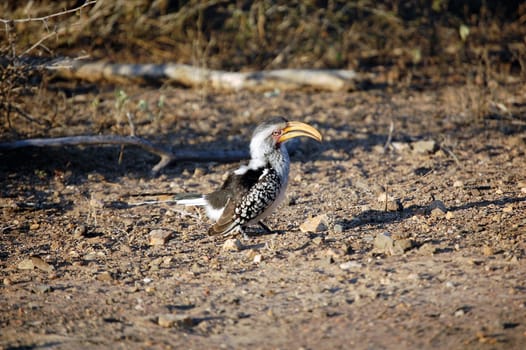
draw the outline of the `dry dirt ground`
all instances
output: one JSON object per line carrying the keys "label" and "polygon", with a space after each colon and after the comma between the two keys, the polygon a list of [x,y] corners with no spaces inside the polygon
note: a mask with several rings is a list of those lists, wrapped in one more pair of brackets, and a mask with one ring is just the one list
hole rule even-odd
{"label": "dry dirt ground", "polygon": [[[102,90],[66,95],[55,106],[56,96],[37,96],[32,115],[41,115],[50,123],[42,126],[20,118],[11,121],[16,130],[32,137],[89,134],[130,134],[125,112],[132,111],[137,134],[159,144],[196,149],[237,149],[246,147],[255,124],[271,114],[312,123],[325,136],[322,144],[307,139],[294,146],[288,200],[267,222],[277,233],[265,235],[255,227],[239,251],[223,250],[224,237],[207,236],[209,223],[200,210],[167,204],[133,206],[129,203],[168,198],[174,193],[210,191],[222,182],[224,173],[237,167],[236,163],[184,162],[170,165],[154,178],[148,172],[158,159],[138,148],[103,147],[23,149],[0,152],[0,196],[2,215],[0,230],[0,349],[56,348],[61,349],[121,348],[382,349],[526,349],[526,118],[526,88],[510,82],[485,92],[476,85],[397,90],[379,89],[345,93],[292,92],[218,94],[203,90],[131,88],[122,93]],[[300,231],[301,223],[322,214],[327,227],[311,233]],[[165,244],[150,245],[153,230],[171,233]],[[4,127],[3,140],[15,138]],[[387,190],[389,201],[380,200]]]}

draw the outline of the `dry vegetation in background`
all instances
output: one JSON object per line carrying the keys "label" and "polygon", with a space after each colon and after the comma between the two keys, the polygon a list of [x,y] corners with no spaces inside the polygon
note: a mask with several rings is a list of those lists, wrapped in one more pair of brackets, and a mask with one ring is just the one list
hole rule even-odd
{"label": "dry vegetation in background", "polygon": [[[501,105],[492,93],[498,85],[517,84],[526,79],[526,5],[520,1],[497,2],[475,1],[454,2],[445,0],[423,1],[310,1],[278,2],[265,0],[252,2],[211,0],[207,1],[138,1],[31,1],[26,3],[4,2],[0,5],[3,27],[0,33],[0,119],[0,139],[17,139],[21,137],[48,136],[49,127],[55,125],[58,112],[67,108],[64,97],[80,91],[101,90],[101,86],[61,81],[35,67],[34,62],[65,56],[122,63],[184,63],[206,68],[243,71],[285,68],[339,68],[356,70],[368,78],[356,88],[418,88],[449,85],[466,86],[468,93],[464,96],[449,96],[456,105],[465,104],[476,121],[497,111],[513,116],[510,106]],[[114,115],[125,115],[119,106],[121,94],[116,90]],[[55,110],[54,115],[43,115],[39,112],[46,105]],[[34,101],[40,97],[40,106],[24,103]]]}
{"label": "dry vegetation in background", "polygon": [[[214,0],[210,1],[100,1],[71,15],[55,17],[45,21],[33,21],[18,23],[12,28],[16,34],[16,50],[19,55],[47,35],[47,39],[32,51],[31,55],[68,55],[74,57],[86,54],[95,59],[159,63],[167,61],[207,65],[212,68],[233,70],[296,67],[316,68],[328,67],[368,69],[377,66],[397,66],[405,76],[408,69],[417,70],[430,66],[443,65],[459,68],[481,64],[492,67],[493,73],[524,75],[525,58],[524,45],[526,5],[520,1],[495,2],[475,1],[454,2],[445,0],[423,1],[295,1],[291,2],[259,1],[251,2]],[[45,16],[81,5],[81,1],[32,1],[26,3],[4,2],[0,7],[3,18],[10,19]],[[1,32],[4,51],[8,42],[5,29]]]}

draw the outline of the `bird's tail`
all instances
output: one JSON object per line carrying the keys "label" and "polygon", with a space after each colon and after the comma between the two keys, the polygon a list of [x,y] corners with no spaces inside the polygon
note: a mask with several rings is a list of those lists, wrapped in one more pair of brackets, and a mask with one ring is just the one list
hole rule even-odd
{"label": "bird's tail", "polygon": [[208,203],[203,194],[179,194],[175,196],[175,198],[176,204],[180,205],[191,206],[204,206]]}

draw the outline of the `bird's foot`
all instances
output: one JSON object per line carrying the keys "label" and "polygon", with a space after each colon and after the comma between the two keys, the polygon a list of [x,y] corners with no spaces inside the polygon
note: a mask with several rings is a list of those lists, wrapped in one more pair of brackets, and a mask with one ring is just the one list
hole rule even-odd
{"label": "bird's foot", "polygon": [[259,226],[262,227],[265,232],[265,233],[269,234],[273,233],[273,229],[272,231],[265,223],[264,224],[262,220],[258,221]]}
{"label": "bird's foot", "polygon": [[246,230],[245,229],[240,227],[239,230],[239,231],[242,235],[242,239],[245,241],[251,240],[250,239],[250,238],[247,234]]}

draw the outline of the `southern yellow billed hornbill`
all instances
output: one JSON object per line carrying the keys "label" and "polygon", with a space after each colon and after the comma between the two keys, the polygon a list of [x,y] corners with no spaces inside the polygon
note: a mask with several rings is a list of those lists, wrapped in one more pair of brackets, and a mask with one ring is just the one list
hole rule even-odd
{"label": "southern yellow billed hornbill", "polygon": [[268,216],[281,202],[284,198],[288,180],[290,161],[288,153],[284,143],[294,137],[305,136],[321,142],[322,136],[316,129],[309,125],[301,122],[289,121],[283,118],[277,118],[259,125],[255,130],[250,143],[251,160],[248,165],[244,165],[229,175],[221,188],[209,194],[201,195],[184,195],[176,198],[176,203],[189,206],[193,205],[204,206],[208,217],[217,222],[209,230],[211,234],[229,234],[237,231],[245,236],[244,227],[257,223],[267,231],[271,231],[261,220]]}

